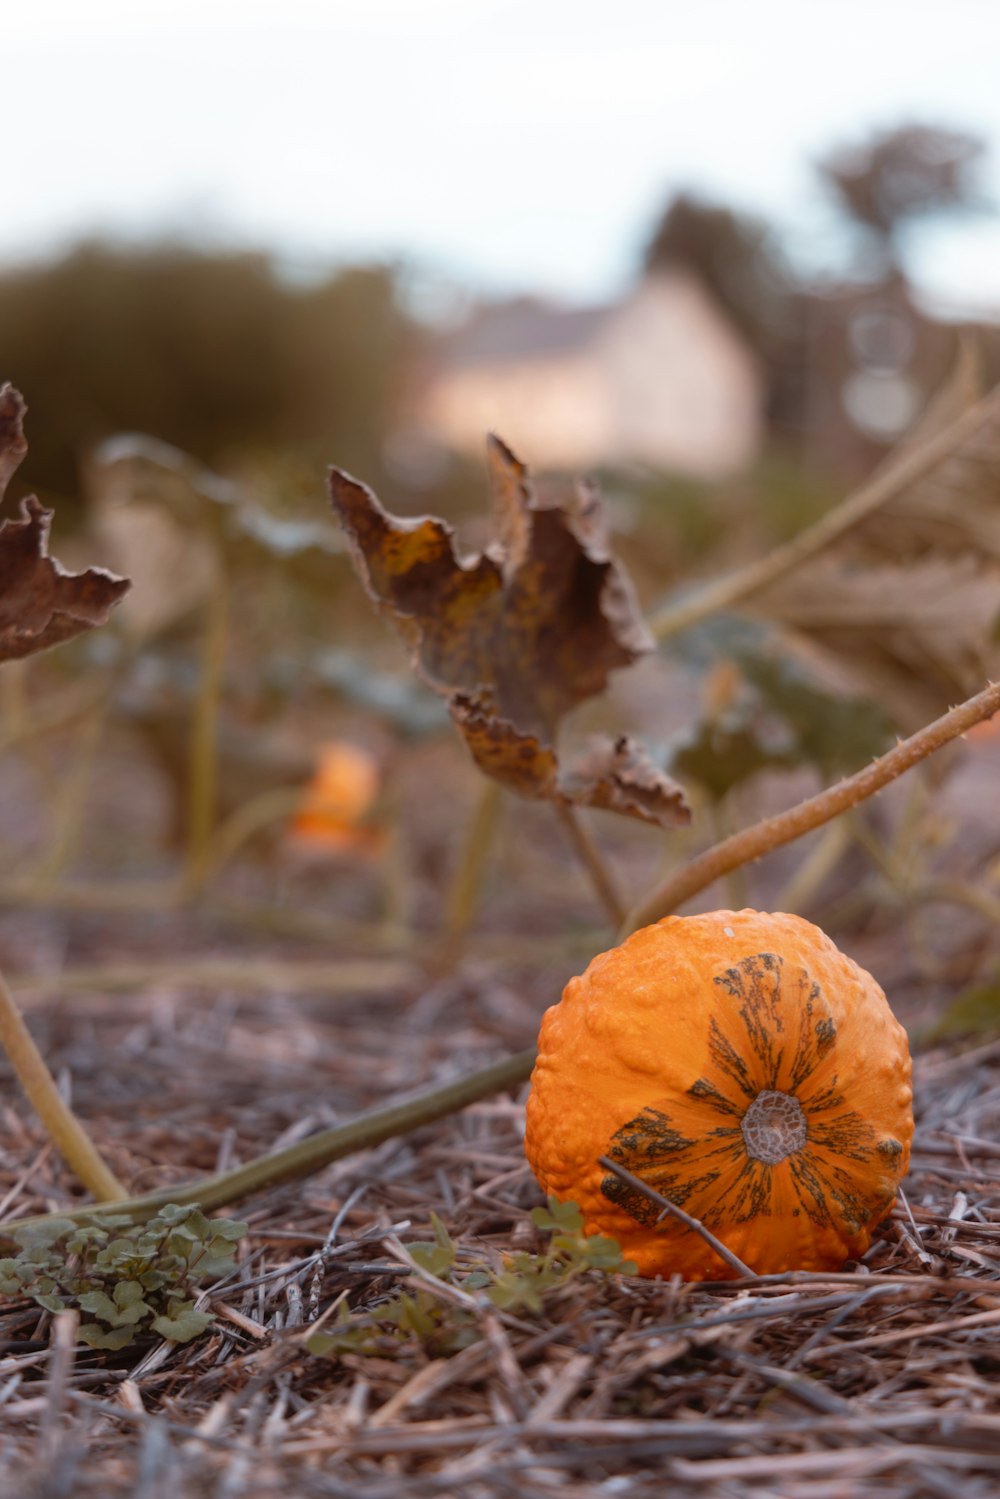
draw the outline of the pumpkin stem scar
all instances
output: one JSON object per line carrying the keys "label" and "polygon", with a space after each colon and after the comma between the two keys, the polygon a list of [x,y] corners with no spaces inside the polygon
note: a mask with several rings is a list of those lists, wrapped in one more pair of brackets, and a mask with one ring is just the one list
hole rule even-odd
{"label": "pumpkin stem scar", "polygon": [[806,1117],[797,1098],[788,1093],[766,1090],[759,1093],[742,1118],[741,1128],[749,1157],[769,1165],[775,1165],[805,1146],[808,1134]]}

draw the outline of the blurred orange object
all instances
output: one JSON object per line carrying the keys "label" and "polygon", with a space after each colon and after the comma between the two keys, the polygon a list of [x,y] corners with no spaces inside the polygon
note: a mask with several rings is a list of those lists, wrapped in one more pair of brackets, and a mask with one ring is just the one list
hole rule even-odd
{"label": "blurred orange object", "polygon": [[296,843],[309,845],[316,851],[376,853],[384,844],[384,830],[365,821],[373,808],[380,788],[380,771],[376,759],[361,747],[345,741],[335,741],[320,747],[315,773],[305,789],[302,801],[292,820],[290,831]]}

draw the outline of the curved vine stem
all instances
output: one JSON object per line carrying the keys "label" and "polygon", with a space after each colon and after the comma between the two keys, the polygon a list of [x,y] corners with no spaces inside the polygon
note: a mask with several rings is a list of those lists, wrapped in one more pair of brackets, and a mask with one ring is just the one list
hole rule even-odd
{"label": "curved vine stem", "polygon": [[815,524],[772,552],[654,615],[648,624],[655,638],[663,642],[716,613],[744,602],[841,539],[845,534],[913,484],[922,479],[1000,413],[1000,385],[945,428],[930,437],[924,442],[891,455],[866,483],[845,498]]}
{"label": "curved vine stem", "polygon": [[175,1185],[139,1197],[100,1204],[31,1219],[16,1220],[19,1227],[51,1215],[79,1222],[98,1222],[108,1214],[125,1215],[138,1221],[150,1217],[166,1204],[196,1204],[206,1211],[224,1207],[257,1191],[299,1179],[351,1153],[373,1147],[390,1138],[454,1113],[483,1097],[520,1085],[530,1075],[536,1054],[532,1048],[466,1076],[428,1090],[396,1104],[370,1112],[223,1173],[181,1185]]}
{"label": "curved vine stem", "polygon": [[928,725],[855,774],[783,813],[759,822],[714,845],[644,896],[626,916],[618,940],[670,913],[728,873],[755,860],[821,826],[880,790],[914,765],[1000,710],[1000,683],[994,683]]}

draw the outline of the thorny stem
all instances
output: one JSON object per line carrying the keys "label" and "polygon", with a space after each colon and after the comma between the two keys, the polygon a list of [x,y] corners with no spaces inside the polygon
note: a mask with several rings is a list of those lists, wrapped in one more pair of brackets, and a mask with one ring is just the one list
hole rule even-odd
{"label": "thorny stem", "polygon": [[626,916],[618,940],[668,914],[731,871],[755,860],[823,825],[880,790],[918,762],[1000,710],[1000,683],[994,683],[899,744],[852,776],[780,814],[757,823],[711,847],[644,896]]}
{"label": "thorny stem", "polygon": [[[183,1185],[174,1185],[140,1197],[58,1213],[77,1222],[97,1222],[108,1213],[128,1215],[138,1221],[151,1217],[166,1204],[197,1204],[205,1211],[223,1207],[260,1190],[304,1177],[351,1153],[376,1146],[386,1140],[453,1113],[493,1093],[516,1087],[528,1077],[534,1062],[534,1049],[516,1054],[479,1071],[414,1096],[405,1101],[366,1113],[347,1123],[323,1131],[229,1171]],[[39,1221],[21,1219],[18,1226]]]}
{"label": "thorny stem", "polygon": [[620,926],[625,917],[626,907],[618,891],[611,872],[589,830],[576,813],[573,807],[560,803],[555,803],[556,811],[568,834],[578,858],[589,876],[594,890],[614,926]]}
{"label": "thorny stem", "polygon": [[736,605],[758,593],[841,539],[846,533],[913,484],[922,479],[1000,413],[1000,385],[943,430],[930,437],[926,442],[892,455],[869,480],[818,521],[784,545],[651,618],[650,631],[660,642],[675,636],[713,614]]}
{"label": "thorny stem", "polygon": [[102,1202],[117,1203],[127,1196],[126,1190],[106,1165],[80,1121],[64,1101],[28,1029],[4,978],[0,973],[0,1041],[29,1100],[39,1116],[55,1148],[89,1191]]}

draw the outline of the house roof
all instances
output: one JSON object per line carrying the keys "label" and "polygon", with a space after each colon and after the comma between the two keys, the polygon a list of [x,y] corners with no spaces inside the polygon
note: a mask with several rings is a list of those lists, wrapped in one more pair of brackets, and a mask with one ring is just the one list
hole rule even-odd
{"label": "house roof", "polygon": [[443,353],[450,369],[506,361],[522,361],[569,353],[587,346],[599,330],[614,316],[618,309],[613,305],[580,308],[569,308],[535,298],[523,297],[480,307],[465,325],[445,341]]}

